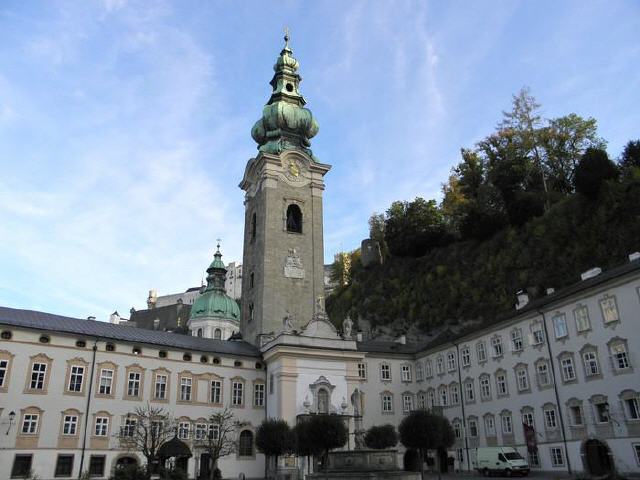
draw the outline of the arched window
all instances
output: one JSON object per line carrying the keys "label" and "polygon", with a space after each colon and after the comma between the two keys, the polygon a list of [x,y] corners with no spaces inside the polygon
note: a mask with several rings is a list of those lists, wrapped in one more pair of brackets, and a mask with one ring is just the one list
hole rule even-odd
{"label": "arched window", "polygon": [[289,232],[302,233],[302,214],[301,210],[299,206],[294,204],[290,204],[287,208],[286,221],[286,230]]}
{"label": "arched window", "polygon": [[324,388],[320,388],[317,393],[317,410],[319,414],[329,414],[329,392]]}
{"label": "arched window", "polygon": [[222,329],[216,328],[214,332],[214,339],[221,339],[222,334],[221,330]]}
{"label": "arched window", "polygon": [[202,337],[203,335],[203,333],[202,328],[198,328],[197,331],[197,337]]}
{"label": "arched window", "polygon": [[239,456],[253,456],[253,433],[248,430],[243,430],[240,434],[239,438],[238,453]]}
{"label": "arched window", "polygon": [[257,231],[257,217],[255,211],[252,215],[251,222],[251,241],[255,240]]}

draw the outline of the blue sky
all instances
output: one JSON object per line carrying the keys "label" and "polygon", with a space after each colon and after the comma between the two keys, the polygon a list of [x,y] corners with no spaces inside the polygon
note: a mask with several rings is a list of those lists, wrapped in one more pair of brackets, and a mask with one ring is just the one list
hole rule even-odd
{"label": "blue sky", "polygon": [[0,8],[0,304],[81,317],[94,315],[103,320],[115,309],[126,315],[131,305],[142,309],[149,288],[168,294],[198,285],[213,253],[216,238],[223,238],[224,261],[242,260],[243,196],[238,186],[247,160],[256,153],[250,131],[269,95],[272,66],[282,44],[282,27],[290,26],[294,53],[301,63],[302,91],[321,126],[312,148],[321,161],[332,164],[325,193],[325,262],[330,262],[335,252],[356,248],[368,232],[367,219],[373,211],[383,212],[394,199],[437,198],[461,147],[469,147],[491,131],[517,91],[526,84],[542,105],[545,118],[572,113],[596,118],[611,155],[617,157],[627,140],[640,137],[640,41],[640,4],[636,1],[344,1],[129,1],[125,0],[24,2],[4,0]]}

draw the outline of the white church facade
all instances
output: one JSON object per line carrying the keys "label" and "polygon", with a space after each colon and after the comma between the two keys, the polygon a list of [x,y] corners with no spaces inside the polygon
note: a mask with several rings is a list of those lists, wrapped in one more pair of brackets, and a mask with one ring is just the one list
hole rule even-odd
{"label": "white church facade", "polygon": [[[217,251],[208,270],[207,286],[194,301],[187,323],[191,336],[10,308],[0,307],[0,478],[22,478],[31,470],[42,479],[76,478],[86,470],[92,478],[107,479],[118,465],[145,462],[140,453],[122,447],[121,437],[134,419],[135,408],[146,404],[164,407],[179,422],[178,437],[193,453],[185,466],[190,478],[200,478],[207,466],[198,445],[211,412],[229,407],[241,423],[236,433],[237,450],[218,464],[225,478],[263,478],[265,459],[254,447],[255,430],[265,418],[284,418],[292,426],[300,415],[319,413],[343,415],[350,429],[348,449],[360,442],[362,428],[388,423],[396,425],[413,409],[432,408],[449,418],[456,433],[456,443],[447,454],[455,470],[473,470],[477,446],[512,445],[528,458],[533,469],[552,472],[593,472],[612,468],[621,473],[640,473],[640,359],[636,353],[640,340],[640,259],[633,255],[622,266],[593,274],[569,287],[520,306],[515,312],[497,312],[494,324],[465,334],[409,343],[403,338],[387,342],[364,339],[346,318],[339,332],[328,319],[324,307],[323,214],[324,177],[331,167],[318,161],[309,145],[319,128],[299,91],[298,63],[287,43],[275,62],[271,97],[251,133],[260,151],[247,165],[240,187],[245,191],[245,232],[242,268],[242,309],[224,294],[226,270]],[[241,337],[216,333],[222,326],[239,330]],[[400,465],[411,456],[399,446]],[[283,465],[295,468],[296,459],[282,459]]]}

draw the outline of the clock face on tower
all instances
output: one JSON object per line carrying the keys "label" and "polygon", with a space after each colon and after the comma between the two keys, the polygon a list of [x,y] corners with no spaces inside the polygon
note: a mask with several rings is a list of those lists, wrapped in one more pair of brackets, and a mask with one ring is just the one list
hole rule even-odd
{"label": "clock face on tower", "polygon": [[286,171],[286,176],[291,180],[295,181],[300,180],[300,166],[298,160],[294,158],[290,158],[287,162]]}

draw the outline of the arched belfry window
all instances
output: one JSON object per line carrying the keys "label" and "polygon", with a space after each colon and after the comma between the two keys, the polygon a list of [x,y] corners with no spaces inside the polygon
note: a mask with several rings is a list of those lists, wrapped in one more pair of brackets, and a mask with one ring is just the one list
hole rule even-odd
{"label": "arched belfry window", "polygon": [[286,218],[286,230],[289,232],[302,233],[302,212],[299,206],[295,204],[291,204],[287,207]]}
{"label": "arched belfry window", "polygon": [[222,334],[221,330],[222,329],[216,328],[214,332],[214,339],[221,339]]}

